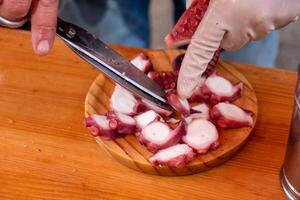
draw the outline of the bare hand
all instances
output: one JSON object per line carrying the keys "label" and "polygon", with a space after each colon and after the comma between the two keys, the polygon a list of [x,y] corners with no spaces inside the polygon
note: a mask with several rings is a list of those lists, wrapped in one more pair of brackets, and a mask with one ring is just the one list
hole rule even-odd
{"label": "bare hand", "polygon": [[39,55],[44,55],[48,54],[51,49],[52,48],[55,36],[57,19],[58,9],[59,0],[0,0],[0,16],[5,18],[9,20],[17,20],[22,18],[29,14],[31,15],[31,19],[32,43],[34,52]]}

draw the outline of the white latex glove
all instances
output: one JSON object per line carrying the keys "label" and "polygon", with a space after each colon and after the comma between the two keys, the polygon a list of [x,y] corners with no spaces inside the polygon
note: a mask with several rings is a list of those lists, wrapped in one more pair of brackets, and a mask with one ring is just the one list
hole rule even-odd
{"label": "white latex glove", "polygon": [[188,8],[191,4],[193,1],[194,0],[186,0],[186,8]]}
{"label": "white latex glove", "polygon": [[207,65],[212,58],[215,51],[220,47],[226,50],[236,50],[240,48],[250,41],[261,39],[273,30],[280,28],[298,19],[298,15],[300,15],[300,0],[211,0],[207,11],[204,17],[194,35],[189,46],[184,59],[179,74],[177,90],[182,99],[190,97],[197,86],[203,73],[206,69]]}
{"label": "white latex glove", "polygon": [[52,47],[54,41],[56,30],[57,17],[58,11],[59,0],[0,0],[0,16],[12,21],[17,20],[25,16],[30,13],[31,17],[31,21],[32,43],[34,52],[39,55],[44,55],[48,53]]}

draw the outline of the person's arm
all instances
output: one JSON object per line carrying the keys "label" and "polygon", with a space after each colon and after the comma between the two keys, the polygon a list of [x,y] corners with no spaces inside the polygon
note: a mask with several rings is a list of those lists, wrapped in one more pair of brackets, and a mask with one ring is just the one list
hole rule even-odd
{"label": "person's arm", "polygon": [[32,42],[34,52],[39,55],[44,55],[48,54],[52,47],[55,37],[58,8],[59,0],[0,0],[0,16],[5,18],[9,20],[16,20],[20,19],[28,14],[32,15],[31,16],[31,20]]}
{"label": "person's arm", "polygon": [[177,90],[179,95],[183,98],[187,98],[191,96],[207,66],[208,62],[212,59],[214,52],[220,47],[226,50],[236,50],[240,48],[250,41],[258,40],[262,38],[272,31],[282,27],[297,19],[300,14],[300,0],[211,0],[207,11],[192,39],[185,56],[179,74]]}

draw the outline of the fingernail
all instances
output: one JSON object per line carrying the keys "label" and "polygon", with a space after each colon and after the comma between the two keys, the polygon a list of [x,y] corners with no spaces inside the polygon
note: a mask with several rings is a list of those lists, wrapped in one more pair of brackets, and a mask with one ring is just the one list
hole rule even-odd
{"label": "fingernail", "polygon": [[40,55],[44,55],[48,53],[50,50],[50,46],[48,41],[46,40],[41,40],[38,45],[37,48],[37,50]]}

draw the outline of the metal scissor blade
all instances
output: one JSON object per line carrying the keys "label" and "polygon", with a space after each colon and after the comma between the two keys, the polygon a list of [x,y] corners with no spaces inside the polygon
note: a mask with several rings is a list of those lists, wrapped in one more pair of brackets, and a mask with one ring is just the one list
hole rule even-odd
{"label": "metal scissor blade", "polygon": [[77,26],[63,21],[58,18],[57,35],[63,39],[71,49],[85,60],[103,73],[122,86],[135,94],[152,102],[156,105],[164,109],[173,110],[173,109],[168,103],[165,97],[165,93],[161,87],[134,66],[129,61],[109,47],[104,43],[83,29]]}

